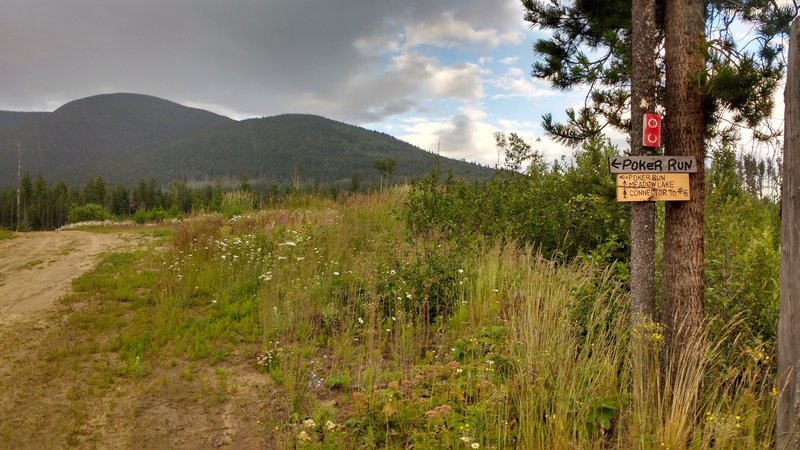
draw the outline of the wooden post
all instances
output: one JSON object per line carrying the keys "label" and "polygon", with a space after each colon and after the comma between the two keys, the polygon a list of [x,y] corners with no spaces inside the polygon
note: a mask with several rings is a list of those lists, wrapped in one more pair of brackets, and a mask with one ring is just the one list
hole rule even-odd
{"label": "wooden post", "polygon": [[800,18],[796,18],[792,24],[789,51],[789,55],[785,93],[785,136],[784,145],[781,223],[781,256],[780,287],[781,297],[778,336],[778,381],[777,426],[776,449],[800,449],[800,428],[797,423],[800,416],[800,345],[800,59]]}

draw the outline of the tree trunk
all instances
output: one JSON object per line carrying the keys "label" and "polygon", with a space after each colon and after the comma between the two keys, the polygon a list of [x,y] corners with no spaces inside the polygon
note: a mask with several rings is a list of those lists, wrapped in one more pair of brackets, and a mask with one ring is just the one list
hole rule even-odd
{"label": "tree trunk", "polygon": [[778,336],[778,388],[780,392],[777,408],[777,428],[776,449],[800,448],[800,436],[798,426],[800,415],[800,384],[797,379],[800,374],[800,299],[800,62],[800,19],[795,19],[791,27],[791,33],[785,97],[785,139],[784,144],[781,225],[781,297]]}
{"label": "tree trunk", "polygon": [[[632,34],[631,119],[631,155],[654,155],[656,149],[642,146],[643,128],[643,113],[656,111],[656,84],[658,77],[656,61],[660,25],[656,19],[656,0],[639,0],[632,2]],[[655,283],[655,202],[632,202],[631,208],[631,322],[634,327],[642,321],[649,322],[654,320],[656,288]]]}
{"label": "tree trunk", "polygon": [[[649,405],[655,403],[659,393],[654,387],[658,385],[658,370],[653,370],[659,356],[657,351],[647,337],[648,324],[655,320],[656,289],[655,278],[655,215],[656,207],[654,202],[632,202],[631,207],[631,336],[631,368],[632,372],[631,387],[634,436],[650,436],[653,431],[649,425]],[[656,0],[633,0],[632,5],[632,31],[631,116],[631,155],[655,155],[655,148],[642,146],[644,129],[643,113],[655,112],[657,82],[659,75],[656,61],[659,42],[661,38],[661,24],[657,21]],[[637,446],[644,446],[644,442],[637,439]]]}
{"label": "tree trunk", "polygon": [[700,75],[705,72],[704,43],[705,8],[703,0],[672,0],[665,3],[666,113],[664,135],[666,153],[670,155],[693,156],[697,159],[698,172],[690,175],[691,202],[668,202],[666,206],[665,230],[663,323],[666,327],[666,334],[680,348],[682,342],[691,339],[699,330],[703,320],[704,286],[704,164],[705,156],[704,133],[705,129],[704,98]]}

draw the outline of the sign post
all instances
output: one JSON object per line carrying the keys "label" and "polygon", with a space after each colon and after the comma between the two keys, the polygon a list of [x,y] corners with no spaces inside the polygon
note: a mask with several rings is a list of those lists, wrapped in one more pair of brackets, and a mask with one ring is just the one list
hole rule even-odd
{"label": "sign post", "polygon": [[609,172],[617,175],[616,186],[616,198],[620,202],[684,201],[691,201],[689,173],[696,173],[698,169],[696,159],[690,156],[614,156],[609,158]]}
{"label": "sign post", "polygon": [[609,158],[609,170],[611,174],[632,173],[696,173],[698,169],[695,158],[690,156],[613,156]]}
{"label": "sign post", "polygon": [[635,174],[617,174],[616,190],[617,194],[617,201],[622,202],[671,201],[690,201],[689,178],[689,173],[640,173]]}

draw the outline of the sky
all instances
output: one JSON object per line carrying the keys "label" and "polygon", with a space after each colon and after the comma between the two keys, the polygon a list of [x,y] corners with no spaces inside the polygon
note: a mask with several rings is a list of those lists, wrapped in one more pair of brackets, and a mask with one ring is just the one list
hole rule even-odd
{"label": "sky", "polygon": [[[69,101],[102,93],[129,92],[153,95],[189,106],[203,108],[237,119],[292,113],[315,114],[386,133],[442,155],[495,166],[499,159],[492,134],[496,131],[517,132],[529,139],[549,161],[572,151],[547,140],[540,127],[541,116],[547,112],[562,118],[564,109],[583,105],[585,91],[559,92],[529,75],[535,57],[530,46],[542,33],[527,26],[519,0],[134,0],[1,0],[0,5],[0,111],[51,111]],[[624,136],[615,139],[624,145]]]}

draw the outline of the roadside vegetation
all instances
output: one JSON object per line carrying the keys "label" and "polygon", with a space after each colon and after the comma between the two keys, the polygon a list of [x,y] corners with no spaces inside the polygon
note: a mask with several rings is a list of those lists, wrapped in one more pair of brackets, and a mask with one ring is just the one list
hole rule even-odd
{"label": "roadside vegetation", "polygon": [[[230,193],[221,198],[222,213],[199,215],[169,226],[139,230],[147,239],[133,252],[107,255],[95,271],[80,278],[66,304],[65,326],[49,336],[53,347],[42,356],[43,371],[72,381],[47,425],[62,443],[80,445],[102,439],[103,427],[92,427],[95,404],[133,386],[150,386],[150,394],[174,396],[173,380],[197,387],[187,401],[212,409],[238,395],[232,379],[248,372],[270,386],[248,395],[273,400],[269,407],[252,411],[242,420],[261,441],[282,448],[758,448],[771,446],[774,438],[774,345],[778,298],[778,222],[775,202],[749,192],[734,168],[723,175],[723,152],[715,161],[708,204],[706,339],[681,353],[664,347],[663,330],[655,323],[629,329],[626,211],[612,200],[613,181],[596,162],[615,150],[601,141],[579,150],[574,162],[525,174],[502,173],[489,183],[471,185],[436,173],[414,185],[380,192],[333,197],[298,193],[257,209],[251,192]],[[5,442],[25,442],[19,424],[1,430]],[[133,421],[150,413],[142,404],[124,420]]]}

